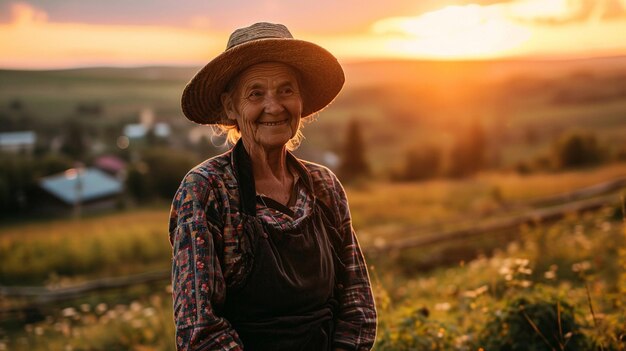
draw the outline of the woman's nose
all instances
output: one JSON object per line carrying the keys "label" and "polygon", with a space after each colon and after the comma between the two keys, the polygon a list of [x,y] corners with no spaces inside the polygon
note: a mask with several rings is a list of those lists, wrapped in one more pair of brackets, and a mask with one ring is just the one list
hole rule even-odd
{"label": "woman's nose", "polygon": [[285,109],[284,107],[276,95],[272,94],[268,94],[265,98],[265,109],[264,109],[266,113],[275,115],[278,114],[282,113]]}

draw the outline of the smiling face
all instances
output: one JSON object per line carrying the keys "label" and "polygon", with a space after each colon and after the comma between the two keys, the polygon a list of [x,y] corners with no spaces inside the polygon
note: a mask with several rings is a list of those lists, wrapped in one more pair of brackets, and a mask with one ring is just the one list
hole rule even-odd
{"label": "smiling face", "polygon": [[296,72],[290,67],[284,64],[272,62],[253,65],[241,73],[236,80],[232,91],[222,94],[222,103],[228,118],[236,121],[244,143],[247,148],[259,148],[268,149],[283,148],[289,140],[295,136],[299,128],[302,110],[302,101]]}

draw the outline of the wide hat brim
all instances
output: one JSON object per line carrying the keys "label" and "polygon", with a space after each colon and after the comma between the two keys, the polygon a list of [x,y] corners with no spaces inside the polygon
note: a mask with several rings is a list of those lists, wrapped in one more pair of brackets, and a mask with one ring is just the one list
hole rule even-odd
{"label": "wide hat brim", "polygon": [[340,91],[345,81],[343,69],[335,57],[325,49],[313,43],[301,40],[289,38],[265,38],[246,42],[225,51],[199,70],[184,89],[181,102],[184,115],[190,120],[200,124],[234,124],[226,116],[223,110],[221,100],[221,94],[225,92],[228,83],[245,69],[255,64],[265,62],[280,62],[291,66],[299,72],[303,104],[302,117],[306,117],[321,110],[331,103]]}

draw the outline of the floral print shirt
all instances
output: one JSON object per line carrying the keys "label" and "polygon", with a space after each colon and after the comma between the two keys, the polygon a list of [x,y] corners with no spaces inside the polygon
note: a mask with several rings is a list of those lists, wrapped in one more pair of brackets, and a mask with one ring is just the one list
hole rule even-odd
{"label": "floral print shirt", "polygon": [[[173,300],[177,350],[244,350],[237,333],[226,319],[221,317],[220,311],[227,296],[226,290],[242,282],[251,268],[250,248],[242,227],[236,159],[232,150],[207,160],[194,168],[185,176],[173,200],[170,217],[169,235],[173,250],[172,266]],[[346,196],[342,186],[334,174],[324,166],[299,160],[288,152],[288,165],[298,173],[295,200],[290,208],[294,217],[265,205],[262,201],[256,203],[256,216],[279,228],[286,228],[311,212],[314,200],[321,201],[333,212],[337,228],[343,237],[336,248],[343,269],[336,287],[338,292],[339,310],[335,323],[333,342],[334,346],[352,350],[369,350],[374,342],[376,331],[376,313],[365,261],[353,230]]]}

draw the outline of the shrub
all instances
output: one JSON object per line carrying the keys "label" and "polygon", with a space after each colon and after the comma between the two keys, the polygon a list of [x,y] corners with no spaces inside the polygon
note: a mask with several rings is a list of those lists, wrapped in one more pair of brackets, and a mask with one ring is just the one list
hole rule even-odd
{"label": "shrub", "polygon": [[181,181],[185,175],[191,168],[197,164],[198,160],[191,154],[161,147],[154,147],[145,151],[142,156],[142,161],[131,166],[129,170],[127,182],[128,191],[139,200],[147,200],[154,197],[157,197],[170,200],[173,197]]}
{"label": "shrub", "polygon": [[437,147],[430,145],[423,146],[417,147],[408,150],[405,154],[404,168],[397,173],[392,175],[394,180],[408,180],[406,181],[422,180],[432,178],[439,174],[442,161],[442,156],[441,152]]}
{"label": "shrub", "polygon": [[380,351],[429,350],[451,350],[456,349],[461,340],[458,332],[455,328],[440,322],[428,319],[428,311],[422,307],[414,310],[400,321],[397,326],[389,328],[381,328],[376,345],[376,350]]}
{"label": "shrub", "polygon": [[605,160],[605,152],[600,146],[595,135],[587,132],[579,131],[570,131],[560,136],[552,146],[552,153],[554,165],[558,169],[573,168],[597,164]]}
{"label": "shrub", "polygon": [[519,351],[591,350],[589,341],[581,332],[581,327],[576,320],[573,307],[563,300],[536,296],[522,296],[510,300],[504,308],[492,314],[491,319],[480,333],[478,346],[486,350]]}
{"label": "shrub", "polygon": [[371,170],[365,156],[365,143],[362,135],[360,123],[357,119],[354,119],[349,122],[340,165],[338,171],[340,178],[344,181],[348,182],[370,175]]}
{"label": "shrub", "polygon": [[487,136],[483,126],[478,121],[474,121],[472,125],[461,133],[457,135],[453,146],[449,154],[449,162],[447,174],[452,177],[463,177],[471,175],[486,167]]}

